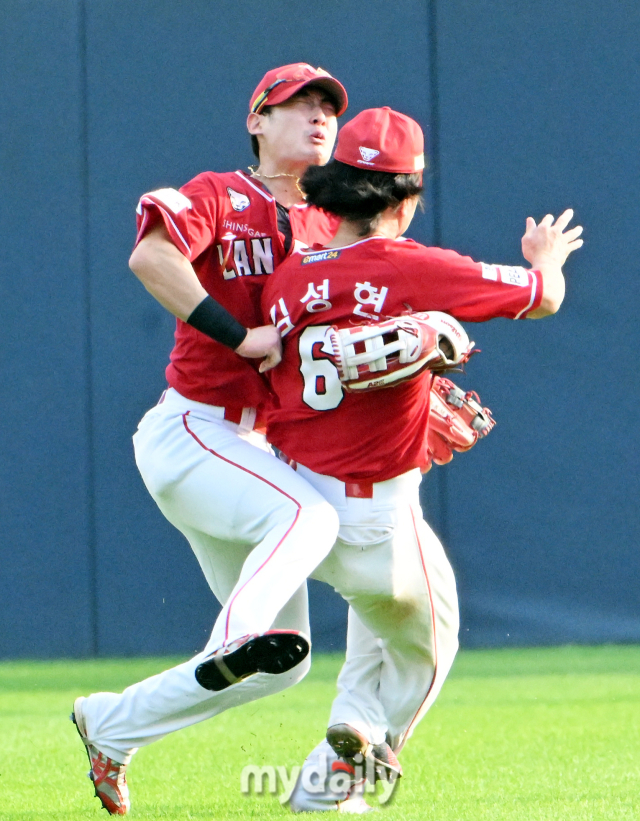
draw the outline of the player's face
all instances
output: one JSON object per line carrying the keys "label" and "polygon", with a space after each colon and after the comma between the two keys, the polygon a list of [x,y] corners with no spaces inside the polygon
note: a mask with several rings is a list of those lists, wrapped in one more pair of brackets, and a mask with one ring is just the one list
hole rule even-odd
{"label": "player's face", "polygon": [[302,166],[326,164],[330,158],[337,132],[337,121],[335,105],[329,97],[321,90],[312,88],[305,89],[284,103],[273,107],[268,114],[261,117],[260,129],[263,139],[261,143],[261,163],[268,158],[279,166],[291,165]]}

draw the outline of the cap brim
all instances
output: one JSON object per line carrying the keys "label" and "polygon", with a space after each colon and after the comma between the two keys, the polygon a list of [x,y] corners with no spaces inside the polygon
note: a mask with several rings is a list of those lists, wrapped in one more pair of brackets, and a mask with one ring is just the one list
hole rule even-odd
{"label": "cap brim", "polygon": [[266,106],[280,104],[291,98],[302,89],[308,86],[317,86],[327,91],[335,100],[337,105],[336,112],[336,116],[340,116],[346,111],[348,104],[347,92],[340,82],[331,77],[319,77],[300,82],[284,83],[274,89],[265,102]]}

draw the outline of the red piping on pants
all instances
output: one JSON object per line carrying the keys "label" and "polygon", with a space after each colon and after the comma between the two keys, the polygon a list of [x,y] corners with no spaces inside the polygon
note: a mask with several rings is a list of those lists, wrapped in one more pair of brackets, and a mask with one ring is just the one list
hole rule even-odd
{"label": "red piping on pants", "polygon": [[225,644],[228,639],[229,622],[231,610],[234,601],[246,586],[268,562],[273,556],[277,550],[287,537],[295,525],[299,517],[302,505],[283,490],[265,478],[242,466],[230,460],[207,447],[189,427],[187,423],[187,417],[191,411],[189,411],[183,415],[183,423],[186,430],[203,449],[225,462],[247,473],[268,485],[283,495],[295,504],[297,509],[293,522],[270,554],[261,565],[236,593],[229,603],[227,617],[225,627]]}
{"label": "red piping on pants", "polygon": [[419,537],[413,510],[411,507],[411,515],[415,534],[420,554],[421,561],[426,581],[429,598],[431,612],[433,635],[434,661],[434,667],[433,676],[427,693],[414,716],[403,735],[403,739],[398,747],[394,752],[398,753],[404,745],[404,741],[415,723],[420,711],[428,699],[435,683],[437,671],[437,648],[436,627],[435,612],[432,594]]}

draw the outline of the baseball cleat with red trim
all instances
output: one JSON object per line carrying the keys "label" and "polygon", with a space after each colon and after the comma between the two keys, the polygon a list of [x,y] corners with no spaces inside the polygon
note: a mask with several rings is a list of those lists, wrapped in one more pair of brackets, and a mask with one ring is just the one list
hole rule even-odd
{"label": "baseball cleat with red trim", "polygon": [[[347,724],[332,725],[328,730],[326,738],[330,746],[339,757],[351,762],[358,756],[367,761],[372,763],[376,781],[383,780],[394,780],[402,775],[402,768],[392,748],[385,742],[375,746],[362,734],[354,728]],[[371,768],[367,767],[365,772],[369,773]]]}
{"label": "baseball cleat with red trim", "polygon": [[99,798],[103,806],[110,814],[123,816],[127,814],[130,808],[129,792],[126,780],[126,765],[117,762],[110,758],[100,751],[88,741],[82,707],[85,697],[80,697],[75,700],[70,718],[73,722],[85,746],[90,765],[88,776],[94,784],[95,796]]}
{"label": "baseball cleat with red trim", "polygon": [[338,757],[324,739],[306,758],[289,798],[289,806],[293,813],[341,812],[355,814],[361,814],[375,810],[364,799],[366,781],[363,775],[361,763],[358,772],[354,765]]}
{"label": "baseball cleat with red trim", "polygon": [[310,640],[299,631],[272,630],[265,633],[246,636],[220,648],[210,655],[196,668],[195,677],[198,683],[207,690],[220,691],[257,673],[281,674],[287,672],[304,660],[310,651]]}

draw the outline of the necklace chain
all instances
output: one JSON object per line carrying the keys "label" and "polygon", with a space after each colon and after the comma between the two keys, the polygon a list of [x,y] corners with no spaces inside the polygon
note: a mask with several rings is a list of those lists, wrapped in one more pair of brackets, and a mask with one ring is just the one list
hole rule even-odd
{"label": "necklace chain", "polygon": [[281,173],[273,175],[267,175],[262,173],[258,171],[259,166],[248,166],[248,170],[249,170],[252,177],[261,177],[267,179],[272,179],[282,177],[291,177],[297,180],[300,178],[295,174],[285,173]]}
{"label": "necklace chain", "polygon": [[256,178],[271,179],[286,177],[293,178],[295,181],[296,188],[304,200],[305,197],[304,193],[300,187],[299,182],[300,178],[296,174],[288,173],[281,173],[273,175],[267,175],[257,171],[260,166],[250,166],[247,166],[251,176]]}

